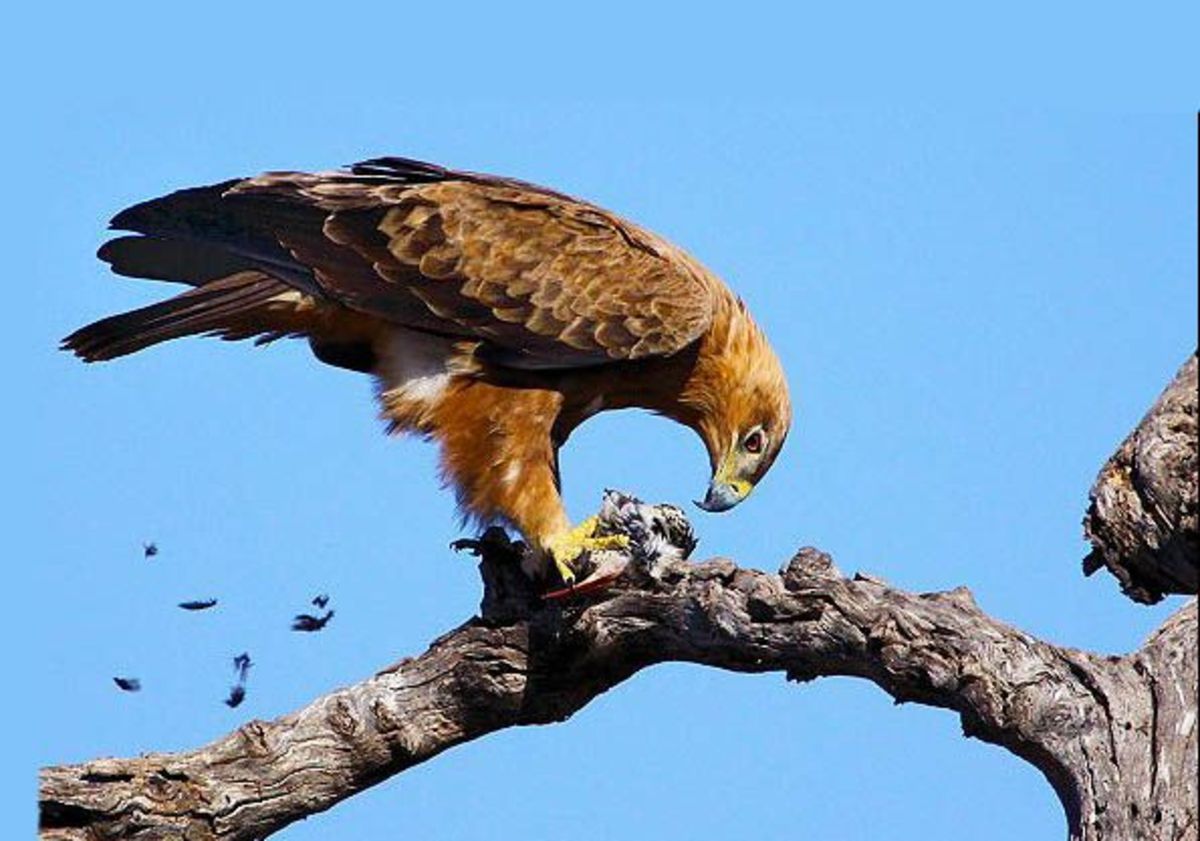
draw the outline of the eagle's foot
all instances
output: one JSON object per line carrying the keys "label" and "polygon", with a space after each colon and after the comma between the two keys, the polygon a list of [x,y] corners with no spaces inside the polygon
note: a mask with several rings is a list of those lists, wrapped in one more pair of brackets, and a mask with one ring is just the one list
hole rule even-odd
{"label": "eagle's foot", "polygon": [[595,535],[600,522],[597,516],[591,516],[582,521],[579,525],[552,538],[547,545],[547,550],[562,581],[569,587],[576,583],[576,571],[572,565],[586,552],[626,549],[630,544],[629,536],[621,534]]}

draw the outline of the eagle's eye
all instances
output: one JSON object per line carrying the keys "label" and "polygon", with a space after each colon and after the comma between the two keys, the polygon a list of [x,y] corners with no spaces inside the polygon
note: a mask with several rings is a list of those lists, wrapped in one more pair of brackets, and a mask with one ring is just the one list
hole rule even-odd
{"label": "eagle's eye", "polygon": [[743,441],[743,447],[745,451],[751,454],[758,454],[762,452],[765,442],[765,435],[761,429],[756,428],[749,433]]}

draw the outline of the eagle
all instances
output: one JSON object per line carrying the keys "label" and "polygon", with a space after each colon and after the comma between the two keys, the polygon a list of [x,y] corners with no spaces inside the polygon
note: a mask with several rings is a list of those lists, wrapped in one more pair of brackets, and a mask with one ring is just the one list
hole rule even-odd
{"label": "eagle", "polygon": [[277,171],[178,191],[128,207],[113,218],[109,228],[130,233],[106,241],[97,255],[121,276],[176,282],[192,287],[171,298],[94,322],[65,337],[61,346],[88,362],[117,358],[170,339],[199,334],[264,344],[286,337],[304,337],[318,361],[373,376],[381,415],[391,432],[413,432],[439,444],[442,476],[468,520],[514,528],[527,542],[526,574],[574,583],[581,554],[621,545],[621,535],[597,535],[595,516],[572,526],[561,499],[558,452],[576,427],[598,412],[637,407],[693,428],[706,448],[713,476],[699,507],[716,513],[742,502],[773,464],[789,432],[792,412],[782,364],[743,303],[718,277],[669,241],[596,205],[532,183],[389,156],[326,172]]}

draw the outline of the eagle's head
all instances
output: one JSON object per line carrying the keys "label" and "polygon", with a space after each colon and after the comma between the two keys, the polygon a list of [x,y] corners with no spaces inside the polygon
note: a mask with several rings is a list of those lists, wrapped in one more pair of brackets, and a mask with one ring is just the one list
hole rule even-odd
{"label": "eagle's head", "polygon": [[762,332],[739,300],[729,308],[728,316],[706,336],[700,347],[696,367],[682,398],[692,412],[687,421],[701,436],[709,455],[713,477],[703,500],[697,501],[698,506],[713,513],[728,510],[744,500],[772,466],[783,445],[791,425],[792,411],[787,381],[781,363]]}

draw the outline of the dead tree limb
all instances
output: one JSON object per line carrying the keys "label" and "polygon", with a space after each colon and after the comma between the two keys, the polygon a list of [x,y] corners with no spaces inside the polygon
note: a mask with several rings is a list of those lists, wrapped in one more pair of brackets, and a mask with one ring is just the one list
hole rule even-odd
{"label": "dead tree limb", "polygon": [[271,722],[254,721],[200,750],[42,769],[40,798],[41,834],[46,841],[119,838],[259,839],[452,747],[504,727],[559,722],[608,689],[647,667],[664,661],[686,661],[742,672],[777,671],[800,683],[829,674],[865,677],[896,698],[955,710],[965,734],[1001,745],[1041,769],[1064,805],[1072,840],[1193,839],[1197,838],[1196,601],[1184,605],[1136,653],[1109,658],[1045,643],[982,613],[966,589],[910,595],[869,576],[843,577],[826,554],[804,548],[775,575],[741,568],[726,560],[666,563],[651,573],[634,563],[606,593],[563,604],[541,602],[512,563],[487,557],[481,565],[486,587],[482,615],[435,641],[427,651]]}
{"label": "dead tree limb", "polygon": [[1106,566],[1130,598],[1148,605],[1160,601],[1166,593],[1197,594],[1200,557],[1199,512],[1197,480],[1197,355],[1191,355],[1145,417],[1103,467],[1090,493],[1091,504],[1083,523],[1094,549],[1083,562],[1086,575]]}

